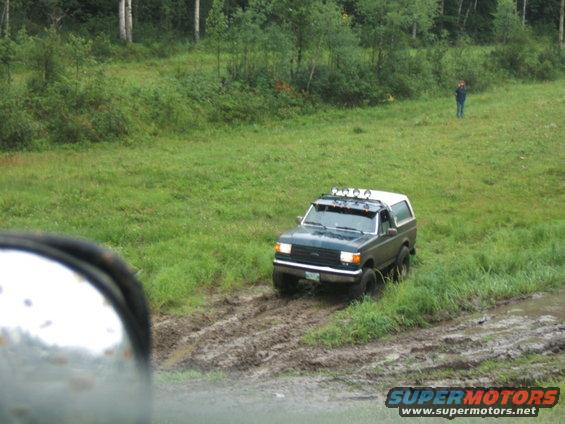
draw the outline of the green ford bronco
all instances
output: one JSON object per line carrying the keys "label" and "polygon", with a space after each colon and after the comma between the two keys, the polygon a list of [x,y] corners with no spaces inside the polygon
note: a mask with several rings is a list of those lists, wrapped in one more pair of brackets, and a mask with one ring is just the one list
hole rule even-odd
{"label": "green ford bronco", "polygon": [[408,273],[410,264],[410,255],[414,255],[417,229],[415,214],[409,200],[405,195],[381,191],[349,188],[340,189],[333,187],[330,194],[323,195],[313,202],[304,217],[297,217],[298,226],[280,236],[275,246],[273,281],[275,288],[283,295],[293,294],[297,289],[298,281],[302,279],[323,283],[342,283],[348,285],[350,298],[355,299],[374,294],[377,288],[377,271],[380,276],[390,272],[395,279],[401,279]]}

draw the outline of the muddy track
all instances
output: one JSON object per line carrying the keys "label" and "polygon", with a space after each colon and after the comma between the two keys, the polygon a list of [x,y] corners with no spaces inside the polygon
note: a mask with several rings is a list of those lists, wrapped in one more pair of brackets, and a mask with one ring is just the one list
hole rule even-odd
{"label": "muddy track", "polygon": [[[223,370],[236,373],[244,373],[246,377],[272,376],[291,371],[302,372],[337,372],[356,383],[394,381],[420,384],[440,381],[448,385],[450,376],[440,370],[460,370],[457,381],[481,382],[485,377],[466,372],[488,361],[510,361],[532,354],[563,356],[565,345],[565,290],[549,294],[536,294],[530,298],[514,302],[425,329],[416,330],[361,346],[350,346],[334,349],[306,346],[301,341],[304,334],[310,329],[326,323],[336,311],[346,307],[345,297],[338,293],[307,293],[296,299],[281,299],[265,286],[247,294],[218,300],[212,303],[206,312],[187,317],[156,317],[154,324],[155,346],[154,362],[157,368],[165,370],[191,368],[206,370]],[[541,367],[538,371],[527,362],[523,365],[532,379],[563,374],[563,361],[553,367]],[[520,370],[513,369],[519,376]]]}

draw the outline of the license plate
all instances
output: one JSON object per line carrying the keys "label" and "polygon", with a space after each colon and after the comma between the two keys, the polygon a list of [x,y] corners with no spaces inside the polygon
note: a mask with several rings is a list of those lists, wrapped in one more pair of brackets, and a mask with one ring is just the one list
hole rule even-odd
{"label": "license plate", "polygon": [[320,275],[319,273],[311,272],[305,272],[305,279],[306,279],[319,282],[320,280]]}

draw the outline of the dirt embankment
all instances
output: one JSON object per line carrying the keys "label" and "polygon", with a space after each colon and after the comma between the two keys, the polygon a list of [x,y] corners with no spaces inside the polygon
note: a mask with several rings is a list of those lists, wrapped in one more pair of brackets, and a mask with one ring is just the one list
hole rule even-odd
{"label": "dirt embankment", "polygon": [[[563,353],[565,345],[565,290],[549,294],[537,294],[527,299],[508,303],[480,313],[466,315],[458,319],[425,329],[419,329],[361,346],[347,346],[335,349],[306,346],[300,341],[305,332],[328,321],[336,311],[347,306],[343,296],[333,293],[307,293],[296,299],[281,299],[265,286],[253,292],[216,301],[203,313],[187,317],[156,317],[154,324],[155,349],[154,362],[157,368],[164,370],[192,368],[243,373],[247,377],[272,376],[287,372],[326,372],[336,373],[356,384],[380,382],[424,384],[457,382],[480,383],[496,382],[496,374],[487,372],[488,361],[511,361],[513,366],[506,372],[532,381],[564,374]],[[537,367],[528,359],[534,353],[553,359]],[[473,371],[482,366],[485,370],[483,374]]]}

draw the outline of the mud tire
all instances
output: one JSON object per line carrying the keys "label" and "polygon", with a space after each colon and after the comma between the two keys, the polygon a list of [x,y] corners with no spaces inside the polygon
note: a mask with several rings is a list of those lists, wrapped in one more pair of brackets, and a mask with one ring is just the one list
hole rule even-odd
{"label": "mud tire", "polygon": [[276,291],[282,296],[290,296],[294,294],[298,291],[298,284],[299,278],[291,275],[279,272],[274,269],[272,278],[273,280],[273,285]]}
{"label": "mud tire", "polygon": [[394,280],[399,282],[405,279],[409,273],[410,267],[410,251],[407,246],[403,246],[399,252],[396,259],[392,274]]}
{"label": "mud tire", "polygon": [[374,270],[370,268],[364,268],[360,281],[349,286],[349,300],[353,301],[362,299],[365,294],[372,296],[376,292],[377,286],[377,278]]}

